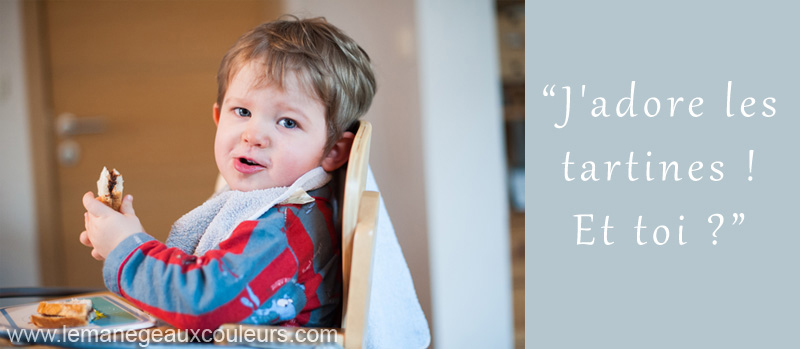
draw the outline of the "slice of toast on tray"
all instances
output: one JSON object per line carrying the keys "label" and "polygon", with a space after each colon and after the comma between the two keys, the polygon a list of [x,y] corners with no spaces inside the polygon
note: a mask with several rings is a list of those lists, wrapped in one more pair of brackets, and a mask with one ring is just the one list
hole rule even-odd
{"label": "slice of toast on tray", "polygon": [[89,299],[70,299],[68,300],[46,301],[40,302],[36,314],[31,315],[31,322],[38,327],[47,328],[75,327],[88,325],[94,316],[92,301]]}

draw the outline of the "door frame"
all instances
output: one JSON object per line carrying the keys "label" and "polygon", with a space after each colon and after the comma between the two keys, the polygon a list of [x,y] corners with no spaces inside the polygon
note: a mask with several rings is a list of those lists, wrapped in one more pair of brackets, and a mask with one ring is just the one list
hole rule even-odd
{"label": "door frame", "polygon": [[[29,121],[31,136],[31,150],[33,167],[35,215],[36,220],[40,273],[40,286],[62,286],[65,282],[63,256],[60,212],[58,204],[57,161],[55,149],[56,136],[54,130],[52,108],[51,87],[49,81],[49,59],[47,49],[46,22],[43,18],[46,3],[38,1],[21,1],[24,43],[25,69],[28,99]],[[78,231],[74,237],[78,239]]]}

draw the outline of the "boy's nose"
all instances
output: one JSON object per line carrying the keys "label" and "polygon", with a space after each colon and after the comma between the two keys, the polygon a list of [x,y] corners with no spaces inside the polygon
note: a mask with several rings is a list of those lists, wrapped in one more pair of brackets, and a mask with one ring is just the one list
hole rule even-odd
{"label": "boy's nose", "polygon": [[242,134],[242,141],[252,146],[259,147],[265,147],[269,145],[269,137],[268,133],[266,129],[266,125],[261,124],[255,120],[250,119],[252,120],[248,122],[247,127]]}

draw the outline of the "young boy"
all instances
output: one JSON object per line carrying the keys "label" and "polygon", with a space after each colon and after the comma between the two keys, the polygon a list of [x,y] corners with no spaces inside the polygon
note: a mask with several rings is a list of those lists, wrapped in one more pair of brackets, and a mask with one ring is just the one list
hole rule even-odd
{"label": "young boy", "polygon": [[341,288],[339,236],[333,226],[328,173],[342,166],[347,161],[354,134],[346,131],[369,108],[376,86],[368,55],[354,41],[322,18],[299,20],[293,19],[262,24],[242,36],[223,58],[218,74],[218,96],[213,108],[213,119],[216,124],[215,157],[218,169],[231,189],[214,197],[176,222],[165,245],[145,233],[133,209],[131,196],[124,197],[120,214],[98,202],[90,191],[83,198],[86,231],[80,234],[80,242],[92,248],[92,257],[105,261],[103,274],[107,287],[141,308],[179,328],[214,329],[222,324],[239,322],[299,326],[333,326],[338,322]]}

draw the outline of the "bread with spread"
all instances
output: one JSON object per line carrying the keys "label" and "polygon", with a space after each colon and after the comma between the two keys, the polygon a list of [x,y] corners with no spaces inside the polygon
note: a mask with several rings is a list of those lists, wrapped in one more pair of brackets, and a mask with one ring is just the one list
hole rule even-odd
{"label": "bread with spread", "polygon": [[40,302],[36,314],[31,315],[31,322],[38,327],[43,328],[55,328],[85,326],[89,324],[94,317],[93,305],[91,299],[71,299],[67,300],[47,301]]}
{"label": "bread with spread", "polygon": [[115,210],[119,212],[122,203],[123,191],[123,177],[115,168],[110,172],[104,167],[97,183],[98,193],[97,199]]}

